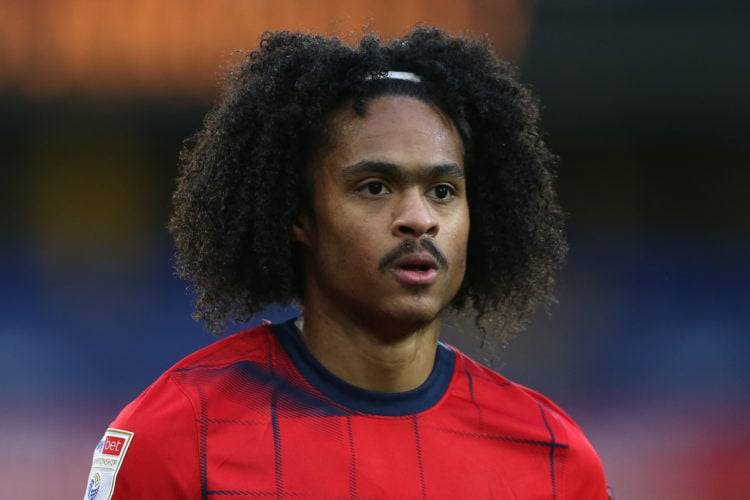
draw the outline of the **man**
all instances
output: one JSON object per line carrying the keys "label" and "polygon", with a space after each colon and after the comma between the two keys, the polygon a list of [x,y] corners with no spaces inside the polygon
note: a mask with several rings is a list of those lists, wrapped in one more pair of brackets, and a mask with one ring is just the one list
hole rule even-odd
{"label": "man", "polygon": [[195,316],[219,334],[232,321],[247,319],[271,304],[301,303],[303,315],[283,324],[263,325],[229,337],[191,355],[170,369],[117,417],[96,449],[86,498],[480,498],[607,498],[601,462],[575,423],[549,400],[500,376],[438,340],[443,311],[473,307],[484,331],[516,331],[535,303],[550,300],[553,277],[566,255],[561,216],[552,185],[554,158],[540,138],[535,102],[484,41],[449,36],[433,28],[419,28],[386,46],[370,35],[353,49],[333,39],[295,33],[265,34],[258,49],[231,75],[228,90],[185,153],[170,226],[177,245],[177,272],[193,283],[198,297]]}

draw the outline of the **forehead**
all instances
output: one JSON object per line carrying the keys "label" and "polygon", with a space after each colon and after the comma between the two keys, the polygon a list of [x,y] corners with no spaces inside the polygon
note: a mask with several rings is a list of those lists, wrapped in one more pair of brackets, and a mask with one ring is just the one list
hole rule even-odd
{"label": "forehead", "polygon": [[365,160],[385,162],[406,167],[453,163],[463,167],[463,145],[455,125],[448,117],[433,106],[413,97],[397,96],[384,96],[367,101],[363,115],[357,114],[351,105],[344,106],[331,116],[329,124],[329,147],[322,153],[324,164],[334,163],[343,166]]}

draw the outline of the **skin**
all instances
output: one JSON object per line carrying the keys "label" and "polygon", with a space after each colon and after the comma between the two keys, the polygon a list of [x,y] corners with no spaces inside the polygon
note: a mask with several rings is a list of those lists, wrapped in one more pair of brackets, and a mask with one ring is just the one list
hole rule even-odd
{"label": "skin", "polygon": [[393,392],[415,389],[428,378],[434,363],[441,313],[458,291],[465,271],[469,216],[463,167],[463,146],[454,124],[434,107],[411,97],[387,96],[368,101],[365,116],[358,116],[347,104],[330,117],[332,144],[322,150],[311,166],[313,189],[313,211],[303,215],[293,229],[293,239],[302,244],[305,281],[304,325],[301,335],[314,356],[330,371],[347,382],[366,389]]}

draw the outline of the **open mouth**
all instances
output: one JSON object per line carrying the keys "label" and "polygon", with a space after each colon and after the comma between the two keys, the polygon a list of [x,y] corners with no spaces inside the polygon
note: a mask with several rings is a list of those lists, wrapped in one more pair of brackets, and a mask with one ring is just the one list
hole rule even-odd
{"label": "open mouth", "polygon": [[392,264],[391,268],[400,282],[406,285],[417,285],[421,286],[433,284],[439,275],[439,264],[433,256],[425,252],[418,252],[403,255],[397,258]]}
{"label": "open mouth", "polygon": [[428,285],[433,283],[437,279],[438,272],[435,268],[428,265],[405,265],[396,268],[396,275],[398,280],[402,283],[408,285]]}
{"label": "open mouth", "polygon": [[401,269],[414,272],[426,272],[432,269],[430,266],[424,265],[404,265],[406,266],[401,266]]}

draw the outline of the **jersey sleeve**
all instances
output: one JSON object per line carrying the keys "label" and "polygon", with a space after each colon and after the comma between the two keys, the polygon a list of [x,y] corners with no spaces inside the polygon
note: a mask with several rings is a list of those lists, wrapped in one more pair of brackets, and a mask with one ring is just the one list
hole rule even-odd
{"label": "jersey sleeve", "polygon": [[553,402],[544,396],[530,389],[524,389],[541,404],[546,414],[546,423],[555,440],[565,444],[565,448],[560,451],[559,456],[555,457],[557,477],[555,478],[560,499],[581,500],[607,500],[611,493],[607,485],[603,466],[597,453],[575,421]]}
{"label": "jersey sleeve", "polygon": [[200,455],[195,413],[192,403],[168,374],[163,376],[124,409],[112,423],[95,449],[91,470],[84,499],[99,498],[118,500],[141,498],[187,499],[200,498],[201,488],[199,459]]}
{"label": "jersey sleeve", "polygon": [[583,433],[574,422],[570,421],[568,429],[568,442],[569,448],[562,463],[561,470],[562,474],[560,488],[561,498],[576,499],[607,500],[610,496],[602,464],[596,452]]}

